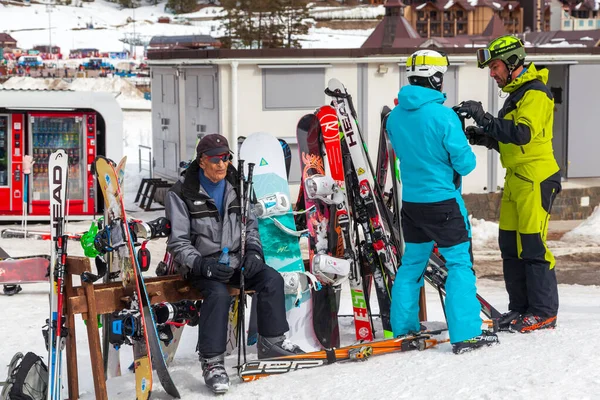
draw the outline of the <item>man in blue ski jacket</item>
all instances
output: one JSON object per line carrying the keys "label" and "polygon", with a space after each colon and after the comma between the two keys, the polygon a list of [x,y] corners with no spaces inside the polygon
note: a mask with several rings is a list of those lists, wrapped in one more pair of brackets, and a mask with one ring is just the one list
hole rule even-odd
{"label": "man in blue ski jacket", "polygon": [[436,242],[447,264],[448,274],[446,285],[446,315],[453,352],[458,354],[498,342],[497,335],[481,329],[480,305],[476,297],[476,279],[472,266],[471,232],[466,209],[461,194],[462,176],[466,176],[475,168],[476,160],[463,131],[458,117],[452,109],[443,105],[446,98],[442,92],[443,78],[449,64],[448,57],[432,50],[419,50],[407,59],[406,68],[409,85],[403,86],[398,94],[398,104],[390,114],[386,126],[391,143],[399,160],[402,185],[402,230],[405,242],[405,252],[392,289],[391,321],[394,335],[400,336],[421,330],[418,317],[419,305],[419,293],[424,281],[423,273]]}

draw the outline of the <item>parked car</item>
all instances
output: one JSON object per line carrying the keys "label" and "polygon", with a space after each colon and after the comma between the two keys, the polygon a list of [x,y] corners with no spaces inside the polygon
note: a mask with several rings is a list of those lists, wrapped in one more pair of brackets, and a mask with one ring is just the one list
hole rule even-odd
{"label": "parked car", "polygon": [[41,57],[39,56],[33,56],[25,55],[27,56],[23,56],[19,57],[18,61],[18,65],[24,67],[40,67],[43,65],[43,61]]}
{"label": "parked car", "polygon": [[96,69],[105,68],[112,68],[112,64],[105,59],[103,58],[90,58],[89,61],[85,62],[82,64],[85,69],[96,70]]}

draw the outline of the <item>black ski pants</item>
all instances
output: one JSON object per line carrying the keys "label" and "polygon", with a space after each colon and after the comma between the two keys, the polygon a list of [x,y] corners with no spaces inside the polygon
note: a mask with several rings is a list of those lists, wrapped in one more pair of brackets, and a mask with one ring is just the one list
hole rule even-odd
{"label": "black ski pants", "polygon": [[523,314],[527,313],[546,318],[558,315],[559,300],[555,267],[555,259],[546,244],[546,238],[552,205],[556,196],[561,191],[560,176],[558,172],[541,181],[536,181],[533,174],[526,175],[507,168],[507,173],[501,203],[499,227],[499,245],[503,261],[504,280],[509,297],[509,310]]}
{"label": "black ski pants", "polygon": [[[224,353],[226,349],[229,312],[232,298],[229,293],[228,286],[239,287],[240,279],[240,273],[238,269],[227,284],[202,277],[190,279],[191,284],[201,292],[203,299],[200,314],[199,325],[198,352],[205,357],[210,357]],[[272,268],[266,265],[250,279],[245,279],[245,290],[254,290],[258,301],[257,310],[258,333],[262,336],[270,337],[283,335],[289,328],[286,317],[284,286],[282,275]]]}

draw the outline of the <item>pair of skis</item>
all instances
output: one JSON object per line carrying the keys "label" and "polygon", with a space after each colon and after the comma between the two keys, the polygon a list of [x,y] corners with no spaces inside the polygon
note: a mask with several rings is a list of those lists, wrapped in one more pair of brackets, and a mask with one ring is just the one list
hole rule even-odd
{"label": "pair of skis", "polygon": [[[339,330],[337,317],[338,307],[338,294],[342,280],[348,276],[351,288],[355,321],[356,336],[358,340],[373,340],[373,333],[359,265],[356,261],[352,243],[344,169],[337,114],[331,106],[323,106],[313,114],[306,114],[298,123],[297,134],[303,173],[302,180],[304,207],[312,210],[306,213],[306,222],[309,232],[310,260],[311,272],[325,284],[321,290],[313,293],[313,322],[315,333],[321,344],[325,348],[339,347]],[[331,279],[331,272],[338,272],[337,279]]]}
{"label": "pair of skis", "polygon": [[47,398],[51,400],[62,400],[62,351],[64,347],[67,332],[64,323],[64,279],[66,272],[67,242],[69,237],[64,234],[65,227],[68,175],[68,156],[64,150],[58,150],[49,156],[49,183],[50,205],[51,237],[52,241],[49,277],[50,283],[50,315],[47,330],[45,335],[48,347],[48,373],[49,373]]}
{"label": "pair of skis", "polygon": [[165,362],[153,313],[142,275],[142,271],[135,253],[133,243],[133,234],[126,215],[123,196],[119,182],[119,178],[113,163],[104,157],[98,156],[95,162],[95,170],[105,201],[108,206],[106,223],[110,228],[110,239],[112,262],[120,267],[123,286],[133,287],[133,294],[130,300],[130,311],[139,314],[141,325],[140,335],[133,340],[134,356],[134,370],[136,378],[136,399],[149,399],[153,384],[152,373],[154,368],[165,391],[173,397],[179,398],[179,394],[170,376]]}
{"label": "pair of skis", "polygon": [[398,265],[396,254],[397,241],[388,230],[389,226],[384,219],[390,217],[386,214],[382,213],[383,195],[374,181],[375,172],[370,160],[365,142],[357,122],[357,115],[350,96],[341,82],[336,79],[331,79],[325,92],[332,98],[332,105],[336,112],[339,123],[339,129],[343,139],[343,145],[344,169],[346,173],[348,198],[351,198],[350,206],[355,220],[362,229],[364,240],[356,246],[358,248],[362,266],[366,268],[362,273],[369,281],[372,275],[378,300],[384,333],[384,337],[392,337],[390,316],[391,298],[391,287]]}
{"label": "pair of skis", "polygon": [[301,354],[247,362],[240,366],[240,375],[244,382],[253,381],[268,376],[281,374],[297,370],[319,367],[339,362],[354,361],[364,361],[373,356],[415,350],[421,351],[435,347],[440,344],[448,342],[448,339],[438,339],[433,336],[443,333],[441,330],[407,335],[403,337],[372,342],[363,343],[332,349],[324,350]]}

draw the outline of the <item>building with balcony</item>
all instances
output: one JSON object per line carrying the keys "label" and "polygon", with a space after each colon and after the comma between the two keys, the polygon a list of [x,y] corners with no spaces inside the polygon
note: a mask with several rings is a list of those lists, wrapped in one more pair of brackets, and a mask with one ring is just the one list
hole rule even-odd
{"label": "building with balcony", "polygon": [[586,0],[581,2],[575,3],[566,2],[563,6],[561,17],[561,24],[560,29],[565,31],[576,30],[589,30],[600,29],[600,0]]}

